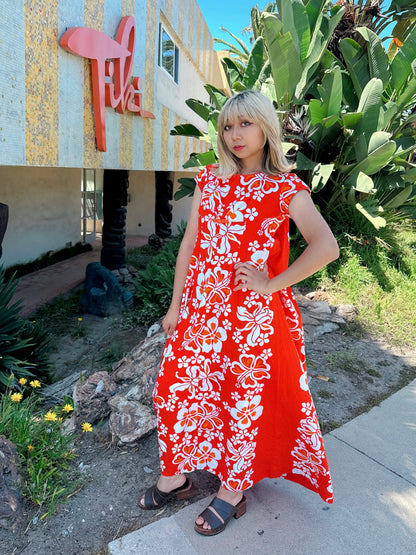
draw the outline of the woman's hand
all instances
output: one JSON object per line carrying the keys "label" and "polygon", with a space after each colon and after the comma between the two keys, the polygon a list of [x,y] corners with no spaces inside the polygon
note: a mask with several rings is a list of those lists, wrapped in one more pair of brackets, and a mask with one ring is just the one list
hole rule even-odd
{"label": "woman's hand", "polygon": [[172,307],[170,307],[162,322],[162,326],[164,330],[168,337],[168,338],[172,336],[176,328],[178,322],[179,316],[179,309]]}
{"label": "woman's hand", "polygon": [[245,262],[241,263],[238,263],[235,268],[235,275],[234,284],[237,286],[233,289],[236,291],[246,289],[250,289],[261,294],[270,294],[269,286],[270,280],[269,280],[267,263],[264,265],[263,270],[259,270],[250,262]]}

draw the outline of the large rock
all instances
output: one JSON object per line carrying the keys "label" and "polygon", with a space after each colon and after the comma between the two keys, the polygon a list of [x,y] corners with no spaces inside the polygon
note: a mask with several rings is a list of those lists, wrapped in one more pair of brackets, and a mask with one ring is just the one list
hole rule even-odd
{"label": "large rock", "polygon": [[305,338],[310,340],[325,334],[333,332],[338,330],[340,324],[346,324],[345,320],[335,306],[331,306],[328,302],[321,300],[313,300],[307,296],[296,293],[295,297],[301,313],[305,334]]}
{"label": "large rock", "polygon": [[109,420],[109,426],[112,437],[112,442],[121,445],[132,445],[138,442],[139,440],[155,430],[157,425],[157,420],[153,409],[138,402],[129,400],[122,395],[118,395],[110,400],[111,412]]}
{"label": "large rock", "polygon": [[134,396],[134,399],[142,403],[152,406],[152,393],[157,376],[164,347],[166,340],[166,336],[160,326],[157,325],[150,328],[147,338],[141,343],[135,347],[122,359],[113,365],[112,379],[124,390],[126,396]]}
{"label": "large rock", "polygon": [[108,416],[111,410],[108,401],[110,397],[116,393],[117,389],[117,385],[109,374],[104,371],[100,371],[93,374],[84,381],[78,381],[74,390],[74,402],[76,406],[76,411],[77,421],[82,423],[85,422],[93,423]]}
{"label": "large rock", "polygon": [[77,406],[76,413],[77,421],[93,423],[108,417],[109,428],[113,442],[119,445],[134,445],[142,438],[155,430],[157,425],[155,413],[153,408],[152,395],[166,339],[164,332],[159,325],[154,325],[149,331],[146,339],[134,348],[122,359],[113,366],[113,373],[109,375],[105,372],[97,372],[89,377],[85,382],[78,382],[75,387],[74,400]]}
{"label": "large rock", "polygon": [[16,526],[22,518],[23,515],[21,498],[16,488],[22,481],[18,468],[18,454],[15,445],[4,437],[0,435],[0,526],[9,529],[14,530]]}

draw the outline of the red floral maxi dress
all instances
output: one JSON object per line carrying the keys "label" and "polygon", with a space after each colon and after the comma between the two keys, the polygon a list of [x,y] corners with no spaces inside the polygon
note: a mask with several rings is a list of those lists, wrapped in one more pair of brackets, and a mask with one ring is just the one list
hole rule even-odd
{"label": "red floral maxi dress", "polygon": [[290,287],[268,296],[249,290],[234,291],[234,267],[240,261],[250,261],[261,270],[267,261],[270,278],[287,269],[289,248],[288,227],[288,208],[292,196],[307,187],[294,173],[270,177],[263,173],[252,175],[236,175],[224,180],[217,178],[207,167],[195,179],[202,192],[199,214],[199,229],[186,280],[179,320],[173,335],[166,344],[154,393],[154,403],[157,414],[162,474],[170,475],[202,469],[217,475],[228,490],[243,491],[265,477],[283,477],[315,491],[329,504],[333,501],[331,481],[318,421],[307,383],[302,321]]}

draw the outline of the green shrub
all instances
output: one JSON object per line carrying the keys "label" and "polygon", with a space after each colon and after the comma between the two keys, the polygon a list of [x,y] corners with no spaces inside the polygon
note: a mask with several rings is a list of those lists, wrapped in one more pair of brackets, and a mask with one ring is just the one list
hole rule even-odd
{"label": "green shrub", "polygon": [[165,243],[161,250],[155,255],[151,259],[144,268],[138,268],[138,274],[134,281],[134,289],[133,293],[135,306],[129,313],[126,313],[124,321],[125,325],[151,325],[164,315],[168,310],[171,300],[173,289],[176,259],[185,228],[185,224],[182,223],[175,238]]}
{"label": "green shrub", "polygon": [[10,304],[18,284],[14,279],[14,275],[5,280],[4,269],[0,267],[0,393],[8,386],[11,373],[19,377],[37,377],[43,382],[50,381],[50,369],[48,361],[48,343],[47,336],[41,325],[35,322],[29,322],[20,316],[20,301]]}
{"label": "green shrub", "polygon": [[56,504],[63,501],[65,497],[79,486],[79,477],[71,473],[68,462],[76,456],[72,446],[76,433],[62,433],[62,422],[73,410],[72,404],[66,403],[59,408],[42,411],[40,398],[35,394],[35,389],[41,385],[37,380],[30,382],[31,392],[25,378],[11,378],[7,392],[0,396],[0,435],[5,436],[16,446],[19,456],[19,464],[23,479],[20,489],[23,496],[29,499],[34,503],[46,509],[45,515],[54,513]]}

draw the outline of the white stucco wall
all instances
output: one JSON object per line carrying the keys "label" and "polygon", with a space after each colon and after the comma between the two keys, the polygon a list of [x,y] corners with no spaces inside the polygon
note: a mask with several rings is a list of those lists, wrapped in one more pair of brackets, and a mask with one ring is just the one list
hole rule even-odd
{"label": "white stucco wall", "polygon": [[[130,196],[130,201],[127,207],[126,230],[127,235],[134,235],[146,236],[155,233],[155,176],[154,172],[138,171],[129,171],[129,187],[128,192]],[[172,232],[176,235],[177,228],[182,220],[187,221],[188,219],[192,200],[189,196],[178,201],[172,200]],[[174,183],[174,193],[179,187],[178,178],[183,177],[192,177],[196,174],[187,172],[172,172],[171,177]]]}
{"label": "white stucco wall", "polygon": [[5,236],[3,240],[3,255],[0,262],[6,267],[19,263],[28,262],[51,250],[58,250],[66,247],[68,243],[75,244],[81,240],[81,199],[80,186],[82,169],[34,168],[0,166],[0,202],[7,204],[9,208],[9,220]]}
{"label": "white stucco wall", "polygon": [[[186,105],[186,99],[193,98],[209,103],[210,98],[204,87],[205,83],[195,68],[186,51],[182,50],[179,57],[179,84],[176,84],[164,69],[160,67],[156,68],[156,78],[157,100],[172,111],[180,113],[183,122],[187,121],[207,133],[207,123]],[[162,130],[162,133],[170,133],[170,130]],[[181,165],[187,160],[187,156],[186,159],[180,161]]]}
{"label": "white stucco wall", "polygon": [[155,232],[154,222],[155,190],[155,175],[153,171],[129,171],[129,186],[128,191],[130,200],[127,206],[126,231],[127,235],[140,235],[147,236]]}

